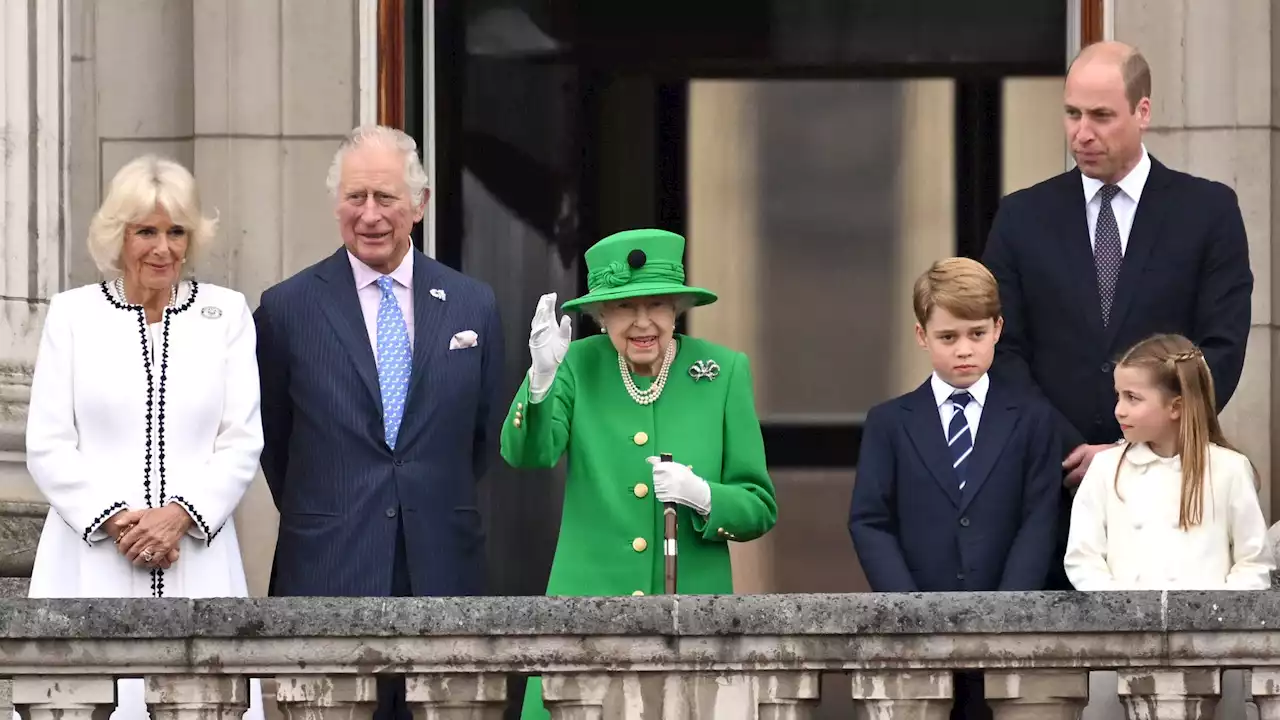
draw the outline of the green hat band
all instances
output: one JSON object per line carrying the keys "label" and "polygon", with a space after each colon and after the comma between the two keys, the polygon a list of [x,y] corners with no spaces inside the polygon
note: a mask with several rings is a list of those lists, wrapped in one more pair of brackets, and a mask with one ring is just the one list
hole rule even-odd
{"label": "green hat band", "polygon": [[600,290],[615,289],[631,283],[647,283],[663,281],[679,285],[684,285],[685,275],[683,264],[660,261],[648,261],[641,268],[634,269],[624,262],[614,261],[603,267],[590,272],[587,279],[589,291],[593,293]]}

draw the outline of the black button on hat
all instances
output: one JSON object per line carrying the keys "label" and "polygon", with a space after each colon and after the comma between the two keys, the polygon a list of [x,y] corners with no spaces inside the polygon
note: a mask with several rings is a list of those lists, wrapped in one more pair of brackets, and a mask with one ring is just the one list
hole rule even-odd
{"label": "black button on hat", "polygon": [[628,264],[633,269],[639,269],[644,266],[647,261],[647,257],[644,251],[639,249],[633,249],[628,256]]}

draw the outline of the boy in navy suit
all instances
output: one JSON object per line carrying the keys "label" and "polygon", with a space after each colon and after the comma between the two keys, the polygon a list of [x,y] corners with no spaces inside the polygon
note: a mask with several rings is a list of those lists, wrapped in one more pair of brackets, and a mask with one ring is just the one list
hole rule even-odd
{"label": "boy in navy suit", "polygon": [[[848,530],[873,592],[1043,590],[1055,548],[1061,477],[1061,448],[1052,411],[1043,401],[1016,392],[988,375],[1003,324],[997,283],[988,269],[970,258],[950,258],[935,263],[915,284],[913,301],[918,344],[928,352],[935,372],[916,390],[874,407],[867,415],[850,509]],[[981,674],[966,673],[956,677],[954,718],[990,717],[982,697]]]}

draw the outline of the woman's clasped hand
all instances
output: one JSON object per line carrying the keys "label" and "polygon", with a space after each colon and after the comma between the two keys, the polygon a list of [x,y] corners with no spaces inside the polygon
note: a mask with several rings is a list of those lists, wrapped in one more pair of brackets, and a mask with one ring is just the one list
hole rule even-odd
{"label": "woman's clasped hand", "polygon": [[181,539],[192,526],[192,521],[184,508],[174,503],[160,508],[121,511],[104,523],[103,530],[112,537],[119,552],[135,566],[169,569],[178,560],[179,554],[178,546]]}

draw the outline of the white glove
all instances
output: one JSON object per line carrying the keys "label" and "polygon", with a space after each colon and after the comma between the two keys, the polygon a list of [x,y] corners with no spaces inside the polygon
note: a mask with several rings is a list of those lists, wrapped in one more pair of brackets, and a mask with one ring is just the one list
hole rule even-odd
{"label": "white glove", "polygon": [[653,484],[656,498],[662,502],[673,502],[692,508],[705,517],[710,514],[711,507],[711,491],[708,482],[694,474],[689,467],[675,462],[666,462],[652,456],[645,459],[653,466]]}
{"label": "white glove", "polygon": [[564,358],[572,338],[571,318],[567,315],[563,316],[557,326],[555,318],[557,293],[549,293],[541,296],[531,323],[529,345],[532,362],[529,373],[530,383],[530,402],[539,403],[544,399],[551,389],[556,372]]}

